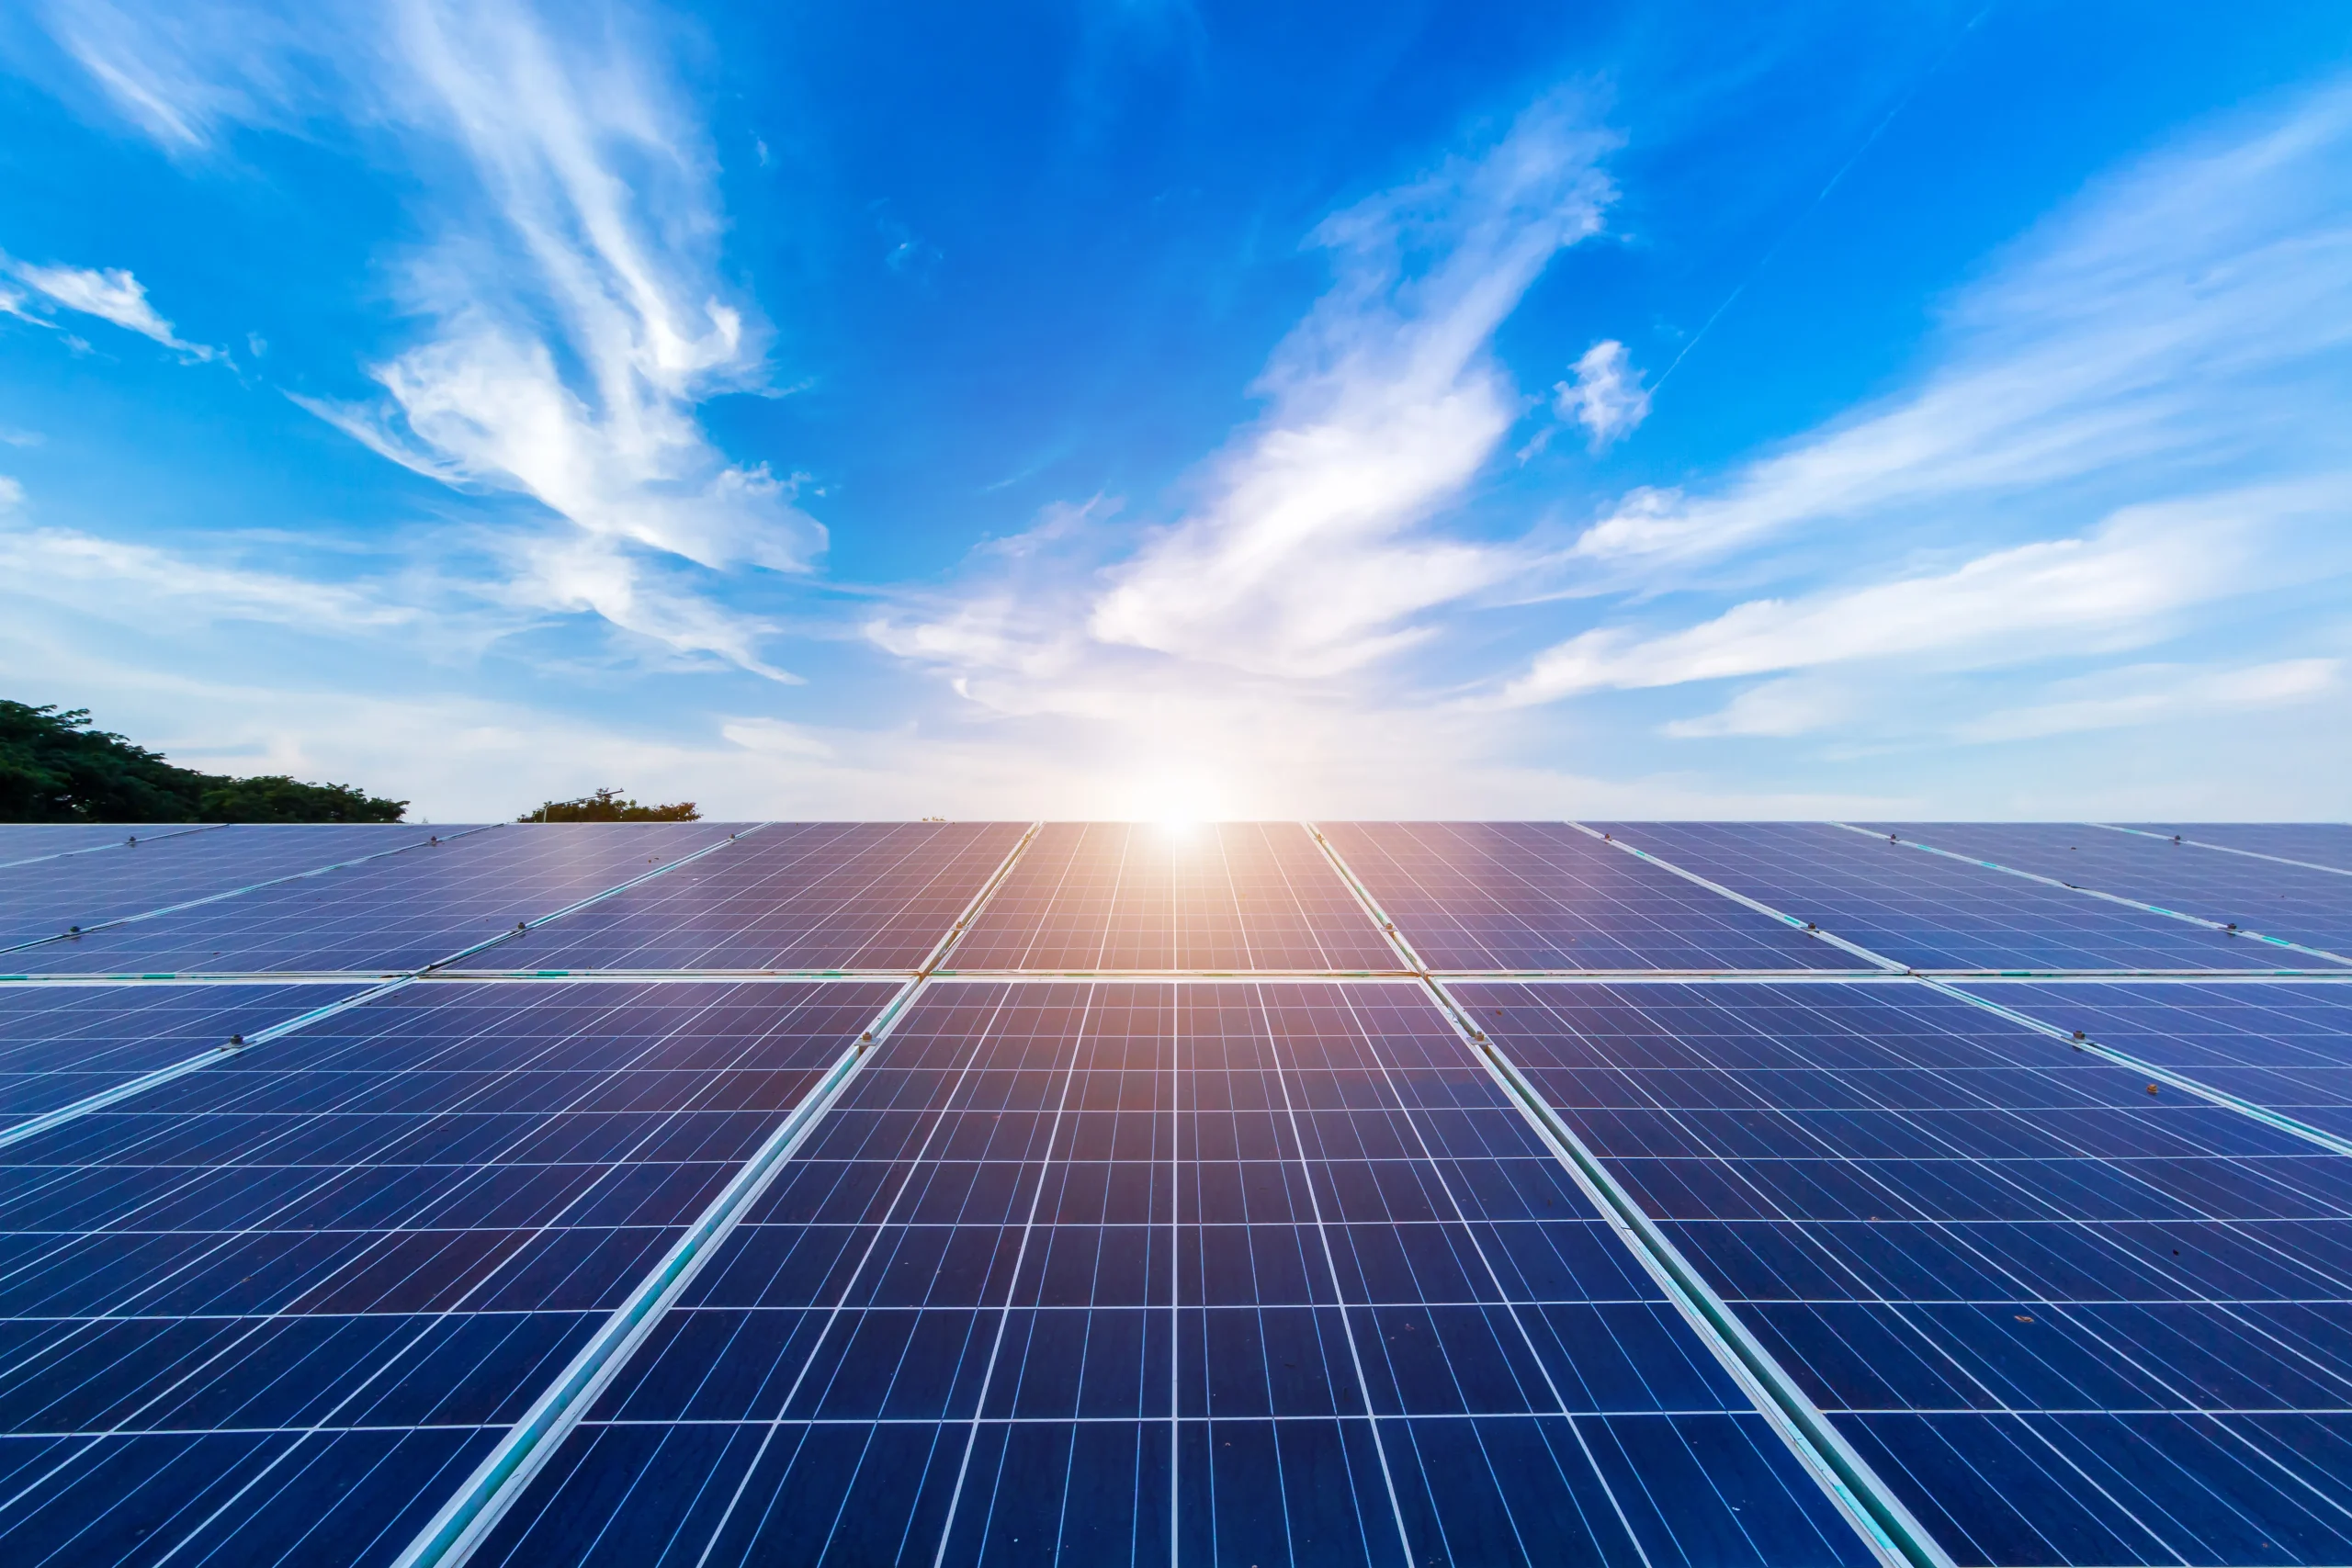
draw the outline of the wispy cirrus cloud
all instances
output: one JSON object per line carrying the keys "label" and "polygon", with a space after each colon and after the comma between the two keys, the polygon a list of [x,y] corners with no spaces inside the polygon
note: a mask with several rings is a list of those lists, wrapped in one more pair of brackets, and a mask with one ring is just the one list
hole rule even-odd
{"label": "wispy cirrus cloud", "polygon": [[180,339],[172,322],[160,315],[148,299],[144,286],[126,268],[81,268],[59,265],[40,265],[0,255],[0,270],[34,292],[32,297],[0,286],[0,311],[50,325],[41,313],[60,309],[101,319],[123,329],[143,335],[197,363],[222,357],[218,348]]}
{"label": "wispy cirrus cloud", "polygon": [[1613,192],[1600,161],[1618,143],[1577,95],[1558,94],[1535,104],[1491,147],[1331,216],[1310,239],[1333,257],[1336,283],[1274,351],[1254,389],[1269,401],[1267,415],[1208,463],[1198,483],[1205,499],[1113,576],[1087,619],[1094,638],[1267,674],[1310,678],[1352,670],[1419,638],[1411,616],[1484,588],[1513,570],[1521,555],[1427,527],[1441,507],[1460,496],[1522,413],[1519,392],[1489,348],[1494,333],[1558,251],[1597,232]]}
{"label": "wispy cirrus cloud", "polygon": [[251,6],[59,7],[52,29],[134,121],[175,151],[202,150],[231,126],[338,113],[390,146],[405,167],[438,171],[418,200],[427,240],[397,266],[398,295],[416,327],[413,344],[369,367],[376,398],[295,400],[385,457],[454,487],[527,497],[572,525],[571,534],[521,527],[514,553],[525,565],[510,584],[552,609],[584,611],[677,651],[712,656],[772,677],[786,678],[757,652],[767,628],[672,581],[651,563],[669,557],[704,568],[804,571],[825,545],[824,529],[796,504],[794,479],[728,459],[700,425],[695,407],[713,393],[761,387],[765,370],[757,315],[718,269],[724,222],[712,153],[653,30],[620,6],[599,13],[599,27],[558,28],[522,0],[422,1],[395,7],[333,6],[294,16]]}
{"label": "wispy cirrus cloud", "polygon": [[1930,351],[1939,362],[1917,387],[1809,434],[1710,485],[1634,491],[1576,542],[1577,557],[1637,575],[1740,550],[1793,531],[1852,525],[1895,511],[1990,503],[2002,496],[2089,480],[2177,484],[2197,466],[2262,461],[2275,472],[2341,460],[2340,420],[2298,379],[2352,341],[2352,216],[2342,197],[2352,186],[2352,88],[2339,85],[2261,124],[2236,124],[2186,147],[2150,157],[2091,191],[2010,254],[1987,280],[1962,295]]}
{"label": "wispy cirrus cloud", "polygon": [[1928,660],[1943,670],[1998,667],[2064,654],[2103,652],[2145,645],[2177,628],[2181,612],[2316,571],[2343,570],[2352,549],[2327,547],[2326,531],[2341,518],[2345,484],[2337,480],[2225,494],[2122,510],[2083,536],[2038,542],[1982,555],[1949,570],[1740,604],[1699,626],[1655,634],[1617,627],[1590,630],[1549,649],[1500,691],[1501,705],[1536,705],[1597,690],[1659,687],[1865,661]]}

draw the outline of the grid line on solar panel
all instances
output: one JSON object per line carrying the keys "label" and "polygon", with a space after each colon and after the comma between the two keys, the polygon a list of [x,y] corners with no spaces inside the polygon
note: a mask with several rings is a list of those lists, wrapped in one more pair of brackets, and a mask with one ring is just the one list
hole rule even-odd
{"label": "grid line on solar panel", "polygon": [[424,843],[437,829],[423,825],[232,825],[214,831],[169,837],[124,850],[122,856],[78,856],[0,872],[0,949],[12,950],[49,940],[76,925],[85,929],[392,849]]}
{"label": "grid line on solar panel", "polygon": [[2149,829],[2106,823],[2088,823],[2087,826],[2124,834],[2182,844],[2215,852],[2270,862],[2342,876],[2352,876],[2352,867],[2330,865],[2318,862],[2174,834],[2160,833]]}
{"label": "grid line on solar panel", "polygon": [[2085,831],[2082,825],[2019,824],[1893,824],[1857,831],[1886,833],[1927,852],[1971,859],[2010,874],[2052,883],[2089,897],[2120,903],[2342,964],[2352,964],[2336,948],[2352,947],[2352,881],[2331,872],[2302,869],[2279,863],[2258,865],[2149,838]]}
{"label": "grid line on solar panel", "polygon": [[534,969],[916,970],[938,946],[1022,835],[1014,823],[835,823],[774,826],[741,851],[600,907],[595,913],[500,951],[500,966]]}
{"label": "grid line on solar panel", "polygon": [[2111,1051],[2134,1065],[2251,1104],[2330,1138],[2340,1153],[2352,1153],[2352,987],[2281,982],[2253,987],[2178,982],[2156,987],[2101,982],[2030,986],[1973,984],[1966,988],[2061,1034],[2079,1032],[2087,1046]]}
{"label": "grid line on solar panel", "polygon": [[0,1393],[15,1450],[0,1540],[37,1560],[60,1550],[90,1560],[184,1554],[265,1562],[285,1548],[335,1561],[388,1557],[567,1359],[580,1339],[888,997],[889,986],[525,987],[515,993],[425,982],[244,1059],[8,1153],[0,1165],[0,1219],[8,1231],[0,1290],[10,1341]]}
{"label": "grid line on solar panel", "polygon": [[35,863],[121,848],[135,848],[138,843],[214,830],[225,824],[140,825],[94,824],[0,824],[0,871]]}
{"label": "grid line on solar panel", "polygon": [[1404,1562],[1400,1524],[1415,1561],[1869,1561],[1866,1549],[1414,985],[1025,985],[937,980],[707,1270],[483,1548],[481,1562],[730,1561],[786,1545],[807,1562],[968,1561],[1007,1553],[1094,1562]]}
{"label": "grid line on solar panel", "polygon": [[358,993],[359,985],[270,984],[227,986],[0,987],[0,1129],[6,1129],[183,1060],[200,1043],[210,1045],[251,1034],[316,1006]]}
{"label": "grid line on solar panel", "polygon": [[2255,823],[2251,824],[2177,823],[2152,824],[2110,825],[2124,830],[2153,832],[2164,837],[2202,840],[2210,847],[2233,850],[2242,853],[2260,853],[2352,874],[2352,825],[2338,823]]}
{"label": "grid line on solar panel", "polygon": [[1566,823],[1326,823],[1319,831],[1430,968],[1456,971],[1634,969],[1644,968],[1790,970],[1849,967],[1844,959],[1810,936],[1756,915],[1611,848]]}
{"label": "grid line on solar panel", "polygon": [[450,963],[612,896],[636,882],[741,841],[722,824],[623,824],[520,825],[410,847],[408,853],[284,881],[221,903],[47,944],[38,953],[46,973],[337,971],[398,974]]}
{"label": "grid line on solar panel", "polygon": [[1394,972],[1395,953],[1304,828],[1295,822],[1207,824],[1182,830],[1147,823],[1047,823],[1029,844],[1012,871],[942,964],[951,972],[1038,971],[1060,973],[1284,970],[1362,974]]}
{"label": "grid line on solar panel", "polygon": [[2272,964],[2259,950],[2221,933],[2002,874],[1965,862],[1928,855],[1821,823],[1595,823],[1648,853],[1922,972],[1962,974],[2120,971],[2162,973],[2264,969]]}
{"label": "grid line on solar panel", "polygon": [[2352,1467],[2342,1462],[2352,1396],[2352,1168],[2233,1111],[2146,1095],[2142,1080],[1921,986],[1912,1001],[1885,987],[1752,987],[1750,993],[1561,985],[1456,987],[1490,1033],[1853,1445],[1962,1562],[2340,1562],[2352,1538]]}

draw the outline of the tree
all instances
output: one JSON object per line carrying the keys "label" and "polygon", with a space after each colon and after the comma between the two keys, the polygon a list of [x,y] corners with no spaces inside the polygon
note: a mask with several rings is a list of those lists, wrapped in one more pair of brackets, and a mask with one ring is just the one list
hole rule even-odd
{"label": "tree", "polygon": [[120,822],[189,821],[234,822],[395,822],[402,819],[407,802],[374,797],[352,785],[302,784],[285,774],[241,779],[183,768],[117,734],[92,729],[87,709],[64,710],[0,699],[0,820],[22,822]]}
{"label": "tree", "polygon": [[521,822],[693,821],[701,819],[695,802],[685,802],[651,806],[640,805],[632,798],[623,799],[616,789],[600,788],[589,795],[565,801],[549,801],[516,818]]}

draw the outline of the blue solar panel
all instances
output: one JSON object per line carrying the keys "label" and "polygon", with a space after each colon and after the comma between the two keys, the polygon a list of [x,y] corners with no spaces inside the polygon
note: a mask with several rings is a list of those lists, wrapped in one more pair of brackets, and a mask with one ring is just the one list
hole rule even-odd
{"label": "blue solar panel", "polygon": [[0,946],[53,936],[75,925],[89,926],[413,843],[455,829],[423,825],[244,825],[147,840],[119,854],[79,855],[0,869]]}
{"label": "blue solar panel", "polygon": [[1899,964],[1924,969],[1989,970],[2174,970],[2297,967],[2311,961],[2187,924],[1822,824],[1787,823],[1596,823],[1598,827],[1681,867],[1870,949]]}
{"label": "blue solar panel", "polygon": [[0,870],[32,860],[104,848],[130,847],[131,839],[150,840],[208,829],[197,824],[140,824],[132,825],[82,823],[29,824],[0,824]]}
{"label": "blue solar panel", "polygon": [[282,883],[208,906],[22,951],[14,959],[31,972],[88,974],[405,971],[446,959],[468,946],[728,838],[730,824],[509,825],[413,849],[358,865]]}
{"label": "blue solar panel", "polygon": [[1043,828],[946,961],[958,971],[1392,971],[1400,961],[1305,829],[1295,822],[1209,824],[1177,830],[1157,825],[1053,823]]}
{"label": "blue solar panel", "polygon": [[2128,1072],[1918,985],[1805,986],[1461,986],[1457,994],[1544,1094],[1960,1563],[2343,1562],[2352,1549],[2352,1165],[2247,1116],[2145,1084]]}
{"label": "blue solar panel", "polygon": [[1866,1548],[1414,987],[970,983],[937,984],[872,1058],[788,1170],[491,1538],[477,1562],[1865,1562]]}
{"label": "blue solar panel", "polygon": [[[1882,827],[1916,841],[2247,930],[2337,953],[2352,954],[2352,877],[2080,825],[2025,824],[1900,824]],[[2273,964],[2291,960],[2293,955],[2273,953]]]}
{"label": "blue solar panel", "polygon": [[240,1035],[254,1033],[356,993],[358,986],[343,984],[196,986],[179,985],[102,986],[51,984],[0,986],[0,1130],[131,1080]]}
{"label": "blue solar panel", "polygon": [[794,824],[765,829],[726,854],[715,855],[479,957],[474,966],[515,969],[913,969],[931,953],[1021,839],[1025,825],[1002,823],[874,824]]}
{"label": "blue solar panel", "polygon": [[1321,828],[1426,964],[1442,970],[1836,969],[1856,967],[1860,959],[1566,826],[1554,823],[1338,823]]}
{"label": "blue solar panel", "polygon": [[422,984],[0,1153],[0,1314],[5,1314],[0,1544],[24,1561],[387,1562],[886,999],[889,986]]}
{"label": "blue solar panel", "polygon": [[1971,985],[1969,990],[2064,1031],[2083,1031],[2091,1040],[2347,1139],[2352,1139],[2352,985],[2281,982],[2259,984],[2065,982],[2033,985]]}
{"label": "blue solar panel", "polygon": [[2177,823],[2116,825],[2164,835],[2172,835],[2243,852],[2308,862],[2352,874],[2352,825],[2331,823],[2278,823],[2231,824]]}

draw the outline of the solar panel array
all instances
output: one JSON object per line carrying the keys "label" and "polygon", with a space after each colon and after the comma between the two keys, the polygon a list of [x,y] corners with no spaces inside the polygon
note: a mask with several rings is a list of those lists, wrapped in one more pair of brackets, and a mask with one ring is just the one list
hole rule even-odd
{"label": "solar panel array", "polygon": [[2352,839],[2340,826],[1621,823],[919,823],[0,828],[0,1545],[27,1564],[2312,1564],[2352,1562]]}

